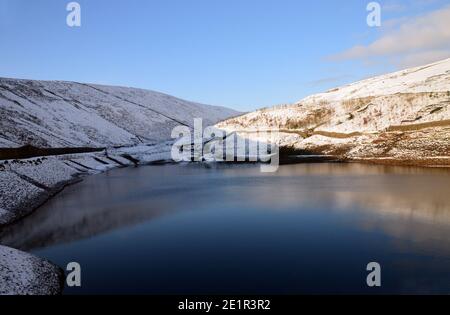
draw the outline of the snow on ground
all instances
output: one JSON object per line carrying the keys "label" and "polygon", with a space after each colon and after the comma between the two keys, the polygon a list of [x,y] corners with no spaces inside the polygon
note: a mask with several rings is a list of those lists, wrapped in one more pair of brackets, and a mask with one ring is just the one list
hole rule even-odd
{"label": "snow on ground", "polygon": [[59,294],[62,289],[63,270],[47,261],[17,250],[0,245],[0,295],[52,295]]}
{"label": "snow on ground", "polygon": [[129,166],[133,164],[130,160],[123,157],[119,155],[115,154],[114,155],[108,154],[108,155],[105,160],[108,161],[112,161],[118,163],[119,166]]}
{"label": "snow on ground", "polygon": [[[30,213],[65,186],[77,180],[80,176],[88,174],[97,174],[114,168],[138,164],[144,164],[162,161],[167,161],[171,159],[172,142],[166,142],[161,144],[114,149],[109,149],[102,152],[45,157],[18,160],[0,161],[0,227],[7,225]],[[48,262],[27,254],[0,245],[0,295],[7,294],[58,294],[62,289],[60,280],[63,275],[59,269]]]}
{"label": "snow on ground", "polygon": [[62,182],[66,182],[72,180],[77,173],[75,169],[68,166],[56,157],[44,157],[46,158],[28,159],[9,163],[9,170],[10,170],[20,175],[27,177],[36,182],[46,187],[52,187],[56,186]]}
{"label": "snow on ground", "polygon": [[115,149],[110,151],[119,156],[128,155],[139,161],[140,164],[144,164],[161,161],[172,161],[171,152],[174,141],[167,141],[162,143],[153,145],[140,145],[132,147]]}
{"label": "snow on ground", "polygon": [[278,129],[282,132],[298,134],[297,139],[286,137],[279,145],[300,149],[326,153],[333,152],[338,155],[348,158],[367,157],[368,153],[375,157],[409,158],[413,160],[417,156],[450,156],[449,130],[450,124],[450,58],[428,65],[409,69],[368,79],[308,97],[294,104],[263,109],[238,117],[232,118],[217,124],[217,127],[231,132],[235,131],[242,132],[259,129]]}
{"label": "snow on ground", "polygon": [[[16,147],[27,144],[42,147],[107,147],[102,152],[0,162],[0,226],[13,222],[32,211],[64,186],[87,174],[95,174],[120,166],[170,161],[172,147],[171,132],[175,126],[183,125],[192,127],[194,118],[204,118],[204,127],[237,114],[234,110],[188,102],[160,93],[138,89],[56,81],[38,81],[7,79],[0,78],[0,147]],[[306,98],[295,104],[261,110],[222,122],[217,126],[230,132],[280,128],[279,145],[326,154],[333,154],[355,159],[423,159],[434,157],[441,163],[450,155],[450,59],[435,63],[365,80]],[[47,262],[20,252],[0,246],[0,294],[46,294],[59,292],[59,270]]]}
{"label": "snow on ground", "polygon": [[85,155],[79,156],[75,158],[71,158],[66,161],[70,162],[68,164],[74,167],[78,167],[84,170],[89,173],[94,174],[106,171],[119,166],[120,165],[111,160],[106,159],[104,155],[103,156],[95,154]]}
{"label": "snow on ground", "polygon": [[40,188],[21,178],[15,173],[8,171],[0,171],[0,210],[0,226],[18,218],[28,212],[30,208],[32,208],[37,199],[39,201],[49,196],[48,194],[44,189]]}
{"label": "snow on ground", "polygon": [[393,125],[420,123],[450,119],[450,58],[439,62],[421,67],[409,69],[391,74],[379,76],[358,82],[323,93],[310,96],[294,104],[279,106],[267,109],[263,109],[219,123],[218,126],[223,128],[244,129],[260,127],[276,127],[294,129],[312,128],[316,130],[325,130],[339,132],[370,131],[378,131]]}
{"label": "snow on ground", "polygon": [[37,81],[0,78],[0,119],[2,123],[0,131],[0,147],[13,147],[29,144],[41,147],[99,147],[128,146],[144,143],[159,142],[169,140],[172,129],[180,125],[193,126],[194,118],[204,118],[204,124],[213,124],[239,113],[227,108],[200,104],[183,100],[161,93],[139,89],[57,81]]}
{"label": "snow on ground", "polygon": [[[169,142],[173,128],[179,125],[193,127],[194,118],[203,118],[204,126],[211,125],[239,113],[228,108],[212,106],[186,101],[161,93],[139,89],[57,81],[37,81],[0,78],[0,148],[14,148],[27,145],[43,148],[83,147],[109,148],[99,153],[77,154],[9,161],[0,161],[0,226],[8,224],[28,214],[65,186],[77,180],[82,175],[95,174],[119,167],[170,160],[171,142]],[[5,247],[0,247],[0,294],[46,294],[59,292],[59,282],[55,268],[48,263]]]}
{"label": "snow on ground", "polygon": [[82,176],[96,174],[115,168],[138,164],[143,165],[158,162],[171,162],[172,140],[161,144],[149,145],[143,145],[106,150],[102,152],[43,157],[19,160],[0,161],[0,226],[10,223],[29,213],[42,204],[46,200],[59,191],[66,185],[76,181]]}
{"label": "snow on ground", "polygon": [[0,136],[0,148],[7,148],[14,147],[18,147],[18,144],[16,143],[5,139]]}
{"label": "snow on ground", "polygon": [[450,76],[450,58],[423,66],[408,69],[384,75],[374,77],[347,85],[342,87],[336,88],[324,93],[313,95],[304,99],[297,103],[318,102],[322,100],[330,102],[335,101],[341,101],[350,99],[379,96],[382,95],[391,95],[399,93],[415,93],[448,91]]}
{"label": "snow on ground", "polygon": [[0,225],[5,224],[8,222],[10,222],[14,221],[15,217],[16,217],[14,213],[5,209],[1,208],[0,209]]}
{"label": "snow on ground", "polygon": [[30,144],[36,147],[93,147],[108,148],[106,152],[28,159],[28,160],[0,162],[0,224],[9,222],[31,211],[40,204],[42,198],[46,199],[62,186],[72,181],[81,175],[103,172],[116,167],[170,160],[171,134],[174,127],[182,125],[192,127],[195,118],[203,118],[203,124],[206,126],[237,114],[235,110],[186,101],[161,93],[140,89],[58,81],[37,81],[0,78],[0,148],[10,148]]}

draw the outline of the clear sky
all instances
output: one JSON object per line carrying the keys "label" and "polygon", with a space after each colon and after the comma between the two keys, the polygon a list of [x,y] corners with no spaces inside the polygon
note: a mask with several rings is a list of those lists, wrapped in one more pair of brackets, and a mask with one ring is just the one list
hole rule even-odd
{"label": "clear sky", "polygon": [[[139,87],[163,92],[185,99],[209,104],[229,106],[242,111],[246,111],[261,107],[297,101],[310,94],[369,76],[424,62],[450,56],[447,13],[450,0],[425,0],[379,1],[382,7],[382,28],[370,28],[366,23],[368,1],[358,0],[157,0],[77,0],[81,7],[81,27],[69,28],[66,23],[66,5],[71,1],[59,0],[0,0],[0,77],[75,81]],[[416,34],[431,22],[442,21],[420,39]],[[429,36],[437,36],[430,43]]]}

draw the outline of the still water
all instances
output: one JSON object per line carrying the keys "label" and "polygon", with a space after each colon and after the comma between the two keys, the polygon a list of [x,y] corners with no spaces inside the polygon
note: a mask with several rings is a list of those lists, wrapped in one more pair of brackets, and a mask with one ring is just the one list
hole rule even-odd
{"label": "still water", "polygon": [[[281,166],[276,174],[263,174],[258,165],[209,166],[193,165],[169,165],[119,169],[86,178],[83,182],[69,187],[37,211],[22,221],[0,232],[0,243],[23,250],[48,259],[64,268],[70,261],[80,263],[82,270],[82,288],[66,288],[64,294],[118,293],[159,294],[240,294],[387,293],[450,293],[450,171],[445,169],[429,169],[351,164],[302,164]],[[378,262],[382,268],[382,288],[368,288],[366,267],[369,262]]]}

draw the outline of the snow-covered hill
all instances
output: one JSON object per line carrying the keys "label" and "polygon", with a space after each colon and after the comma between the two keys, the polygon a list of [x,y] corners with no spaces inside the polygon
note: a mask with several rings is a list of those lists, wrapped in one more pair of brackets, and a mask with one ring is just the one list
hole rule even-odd
{"label": "snow-covered hill", "polygon": [[450,58],[428,65],[409,69],[368,79],[331,90],[327,92],[310,96],[297,103],[257,111],[219,123],[217,127],[230,131],[251,132],[257,129],[268,129],[279,128],[283,131],[280,141],[281,146],[321,153],[333,154],[348,158],[384,158],[401,159],[434,158],[440,161],[430,163],[448,164],[450,153]]}
{"label": "snow-covered hill", "polygon": [[203,118],[205,124],[213,124],[228,117],[235,116],[237,112],[227,108],[210,106],[186,101],[161,93],[139,89],[57,81],[37,81],[0,78],[0,147],[16,147],[28,144],[41,147],[97,147],[131,145],[140,143],[159,142],[169,139],[172,128],[180,124],[191,126],[194,118]]}

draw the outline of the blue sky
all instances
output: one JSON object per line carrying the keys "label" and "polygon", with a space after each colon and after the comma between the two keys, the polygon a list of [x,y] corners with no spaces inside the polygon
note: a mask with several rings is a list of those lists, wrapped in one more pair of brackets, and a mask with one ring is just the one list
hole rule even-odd
{"label": "blue sky", "polygon": [[[160,91],[189,100],[216,105],[222,105],[245,111],[261,107],[297,101],[310,94],[372,75],[387,72],[420,61],[432,61],[450,52],[443,30],[434,41],[410,39],[411,45],[409,51],[399,51],[398,47],[385,47],[383,37],[403,38],[402,27],[414,34],[414,27],[421,28],[420,19],[440,20],[429,15],[446,8],[450,1],[428,0],[380,1],[382,7],[382,28],[369,28],[366,22],[368,0],[317,0],[313,1],[295,0],[130,0],[80,0],[82,25],[79,29],[66,26],[66,5],[71,1],[57,0],[0,0],[0,76],[6,77],[53,80],[66,80],[137,87]],[[441,27],[448,19],[442,18],[443,22],[435,27]],[[365,49],[352,50],[358,44]]]}

